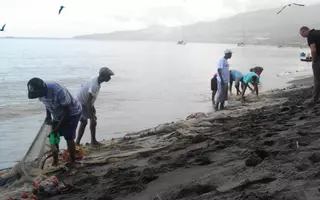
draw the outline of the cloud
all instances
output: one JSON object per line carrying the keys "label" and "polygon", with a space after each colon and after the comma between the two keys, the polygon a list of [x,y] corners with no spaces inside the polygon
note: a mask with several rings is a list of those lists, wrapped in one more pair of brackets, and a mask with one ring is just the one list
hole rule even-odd
{"label": "cloud", "polygon": [[[263,0],[116,0],[67,0],[69,1],[61,0],[48,1],[40,0],[0,0],[0,24],[7,23],[7,32],[0,35],[27,36],[69,37],[73,35],[92,33],[101,33],[121,30],[140,29],[154,24],[170,26],[174,26],[184,24],[188,24],[200,21],[211,21],[223,17],[227,17],[245,11],[277,7],[290,2],[289,0],[279,0],[275,1]],[[319,3],[319,0],[295,0],[300,3]],[[61,5],[65,5],[66,7],[61,16],[57,15],[58,10]]]}
{"label": "cloud", "polygon": [[145,14],[145,15],[138,19],[138,20],[143,22],[148,26],[155,24],[165,25],[170,26],[174,26],[191,23],[196,21],[190,12],[189,14],[183,6],[165,6],[163,7],[154,7],[149,9]]}
{"label": "cloud", "polygon": [[[243,12],[256,10],[263,9],[267,9],[279,7],[280,8],[284,5],[288,4],[293,2],[292,0],[279,0],[275,1],[265,0],[229,0],[227,1],[223,1],[223,5],[228,8],[232,9],[236,12]],[[308,6],[320,2],[319,0],[295,0],[294,2],[304,4]]]}

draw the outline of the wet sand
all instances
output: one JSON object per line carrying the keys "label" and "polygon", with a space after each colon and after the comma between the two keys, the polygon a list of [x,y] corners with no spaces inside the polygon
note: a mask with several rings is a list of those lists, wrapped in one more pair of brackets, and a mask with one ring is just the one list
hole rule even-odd
{"label": "wet sand", "polygon": [[295,85],[300,85],[309,86],[313,85],[314,81],[313,83],[313,77],[305,77],[303,78],[298,79],[288,82],[289,83]]}
{"label": "wet sand", "polygon": [[89,200],[109,200],[113,199],[122,200],[218,200],[225,199],[248,200],[309,200],[320,199],[320,122],[320,104],[312,106],[303,103],[312,97],[312,88],[308,87],[298,88],[292,85],[291,89],[280,90],[261,95],[261,99],[257,100],[254,96],[249,96],[246,101],[223,112],[193,115],[198,118],[157,126],[158,127],[131,134],[122,139],[106,142],[105,146],[97,150],[91,150],[77,174],[70,176],[57,173],[58,177],[73,183],[78,189],[70,193],[44,199]]}

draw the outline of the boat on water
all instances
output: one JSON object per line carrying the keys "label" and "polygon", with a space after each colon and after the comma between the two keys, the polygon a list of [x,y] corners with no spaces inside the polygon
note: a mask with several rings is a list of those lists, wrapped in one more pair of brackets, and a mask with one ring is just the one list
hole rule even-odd
{"label": "boat on water", "polygon": [[[179,45],[186,45],[187,43],[187,37],[185,29],[186,27],[185,25],[181,25],[181,36],[180,40],[178,40],[176,44]],[[180,6],[185,7],[186,5],[186,0],[184,0],[182,5]]]}
{"label": "boat on water", "polygon": [[187,43],[187,41],[185,40],[180,40],[182,41],[178,41],[177,44],[178,45],[186,45]]}
{"label": "boat on water", "polygon": [[304,58],[299,59],[303,62],[312,62],[312,58],[311,57],[307,57],[305,58]]}
{"label": "boat on water", "polygon": [[311,58],[310,52],[307,56],[304,52],[301,52],[300,55],[300,61],[305,62],[312,62],[312,56]]}
{"label": "boat on water", "polygon": [[245,43],[243,42],[241,42],[236,45],[238,46],[245,46]]}
{"label": "boat on water", "polygon": [[246,22],[245,15],[243,15],[241,20],[242,28],[242,35],[241,37],[243,38],[239,38],[239,42],[237,44],[238,47],[243,47],[247,45],[248,44],[246,33]]}

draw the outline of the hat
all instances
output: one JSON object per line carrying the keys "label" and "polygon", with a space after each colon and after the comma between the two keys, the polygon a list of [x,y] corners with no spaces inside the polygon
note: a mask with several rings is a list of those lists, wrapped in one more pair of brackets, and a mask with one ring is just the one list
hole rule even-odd
{"label": "hat", "polygon": [[110,69],[106,67],[102,67],[99,71],[99,76],[104,77],[109,77],[114,75],[114,74]]}
{"label": "hat", "polygon": [[46,90],[46,85],[44,81],[42,79],[38,78],[33,78],[29,80],[27,84],[28,90],[28,98],[30,99],[34,99],[40,97],[45,96]]}
{"label": "hat", "polygon": [[230,49],[226,49],[224,52],[226,54],[230,54],[228,53],[232,54],[232,51]]}

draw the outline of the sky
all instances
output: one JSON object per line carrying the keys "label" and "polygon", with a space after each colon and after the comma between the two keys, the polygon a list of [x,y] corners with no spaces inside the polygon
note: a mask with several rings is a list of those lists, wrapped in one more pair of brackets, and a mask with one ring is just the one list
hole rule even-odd
{"label": "sky", "polygon": [[[175,26],[195,23],[201,21],[210,21],[231,16],[239,13],[261,9],[276,8],[292,2],[288,0],[278,0],[274,1],[266,0],[0,0],[0,26],[5,23],[7,24],[5,32],[0,32],[0,37],[6,36],[43,37],[71,37],[77,35],[100,33],[105,33],[114,31],[142,29],[154,25]],[[308,5],[316,3],[320,3],[320,0],[296,0],[295,3],[302,3]],[[59,16],[58,11],[61,5],[66,7]]]}

